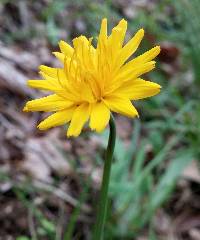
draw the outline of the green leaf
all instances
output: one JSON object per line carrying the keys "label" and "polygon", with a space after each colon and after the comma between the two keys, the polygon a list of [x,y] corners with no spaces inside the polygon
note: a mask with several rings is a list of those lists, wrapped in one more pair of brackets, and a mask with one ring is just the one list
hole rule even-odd
{"label": "green leaf", "polygon": [[17,240],[30,240],[30,238],[25,236],[20,236],[15,239]]}
{"label": "green leaf", "polygon": [[180,175],[186,166],[192,161],[194,156],[193,152],[189,150],[183,151],[182,150],[176,155],[180,155],[173,159],[172,159],[169,166],[168,166],[166,171],[164,175],[162,176],[158,185],[154,191],[151,195],[149,202],[149,206],[147,206],[151,209],[155,209],[159,207],[169,196],[175,185],[177,179]]}

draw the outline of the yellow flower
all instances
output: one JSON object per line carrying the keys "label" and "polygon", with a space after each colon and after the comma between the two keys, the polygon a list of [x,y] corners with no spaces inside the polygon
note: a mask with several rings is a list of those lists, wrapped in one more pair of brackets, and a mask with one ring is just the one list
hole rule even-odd
{"label": "yellow flower", "polygon": [[40,73],[45,80],[29,80],[28,85],[33,88],[50,91],[54,94],[45,97],[27,102],[23,111],[34,111],[55,112],[38,125],[39,129],[43,130],[71,122],[67,131],[67,136],[78,136],[86,122],[89,120],[89,125],[91,129],[100,132],[107,126],[110,118],[111,111],[116,112],[131,117],[138,116],[138,112],[130,101],[149,97],[158,94],[161,87],[155,83],[141,79],[140,76],[150,71],[155,68],[155,61],[151,61],[160,53],[160,47],[157,46],[139,56],[127,61],[137,49],[144,35],[144,30],[141,29],[124,45],[124,39],[127,27],[127,22],[123,19],[112,29],[112,33],[108,37],[107,32],[107,19],[102,19],[101,27],[96,48],[92,45],[92,38],[87,39],[84,35],[73,39],[73,47],[63,41],[59,42],[60,52],[54,52],[54,55],[63,63],[63,68],[53,68],[42,65],[40,67]]}

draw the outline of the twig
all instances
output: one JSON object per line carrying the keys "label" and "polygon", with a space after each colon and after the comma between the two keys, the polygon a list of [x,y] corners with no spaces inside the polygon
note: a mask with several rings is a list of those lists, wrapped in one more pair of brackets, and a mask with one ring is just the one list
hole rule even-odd
{"label": "twig", "polygon": [[28,220],[30,232],[32,240],[37,240],[38,238],[37,239],[37,234],[35,228],[35,226],[33,218],[32,210],[30,209],[28,209]]}
{"label": "twig", "polygon": [[65,214],[64,205],[63,201],[59,201],[60,205],[59,203],[60,206],[59,211],[59,219],[56,230],[56,235],[55,240],[61,240],[62,238],[62,229],[63,231],[62,227],[64,222],[64,218]]}
{"label": "twig", "polygon": [[[50,192],[58,197],[64,201],[75,207],[79,204],[79,201],[74,198],[62,190],[51,185],[47,183],[42,182],[37,180],[36,179],[33,183],[34,187]],[[88,205],[84,204],[81,206],[81,210],[85,212],[85,213],[89,213],[91,212],[91,208]]]}

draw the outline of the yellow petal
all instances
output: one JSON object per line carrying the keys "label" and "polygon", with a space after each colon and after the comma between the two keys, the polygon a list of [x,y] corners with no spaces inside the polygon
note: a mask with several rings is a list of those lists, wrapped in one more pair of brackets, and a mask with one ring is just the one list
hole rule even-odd
{"label": "yellow petal", "polygon": [[55,78],[57,77],[57,74],[58,68],[54,68],[43,65],[40,65],[39,69],[43,72],[50,77]]}
{"label": "yellow petal", "polygon": [[106,97],[103,101],[104,101],[108,108],[109,108],[113,111],[129,117],[133,117],[138,116],[138,112],[137,111],[129,99],[123,98],[116,96],[113,95],[113,96]]}
{"label": "yellow petal", "polygon": [[160,48],[161,47],[157,46],[139,56],[130,61],[121,68],[122,71],[124,71],[131,68],[135,68],[139,63],[139,65],[142,64],[146,63],[154,59],[160,52]]}
{"label": "yellow petal", "polygon": [[44,112],[58,111],[69,107],[73,105],[73,102],[67,100],[55,94],[51,95],[49,95],[49,96],[34,100],[30,101],[27,102],[25,106],[25,111],[46,111]]}
{"label": "yellow petal", "polygon": [[104,18],[101,23],[101,26],[99,36],[99,40],[103,40],[103,41],[107,39],[107,20],[108,19]]}
{"label": "yellow petal", "polygon": [[108,108],[107,108],[103,102],[98,102],[92,106],[91,114],[90,119],[90,127],[92,130],[96,130],[98,132],[102,132],[100,131],[104,130],[108,123],[110,118],[110,112]]}
{"label": "yellow petal", "polygon": [[36,89],[52,91],[57,95],[69,101],[76,102],[79,97],[79,95],[77,95],[77,92],[71,92],[69,88],[68,88],[64,82],[65,78],[62,78],[62,74],[59,78],[59,79],[63,79],[58,81],[56,80],[58,79],[42,80],[28,80],[27,84],[28,84],[29,87],[36,88]]}
{"label": "yellow petal", "polygon": [[72,57],[74,50],[69,44],[64,41],[61,40],[59,43],[59,46],[62,53],[67,56]]}
{"label": "yellow petal", "polygon": [[108,19],[104,18],[101,23],[100,34],[99,32],[97,47],[98,60],[100,60],[103,56],[103,54],[101,53],[105,52],[106,47],[107,43],[108,36],[107,35],[107,20]]}
{"label": "yellow petal", "polygon": [[78,37],[77,37],[72,40],[75,51],[75,55],[76,54],[82,55],[81,54],[83,50],[83,46],[84,44],[88,44],[89,43],[88,39],[84,36],[82,35]]}
{"label": "yellow petal", "polygon": [[108,51],[111,51],[110,56],[109,56],[111,60],[111,62],[115,61],[118,56],[121,49],[122,43],[121,34],[122,36],[122,30],[123,29],[119,28],[116,27],[112,29],[112,32],[108,39],[109,49]]}
{"label": "yellow petal", "polygon": [[80,134],[82,129],[84,125],[88,120],[90,113],[89,104],[85,103],[82,104],[76,108],[73,114],[71,122],[67,132],[67,136],[69,137],[71,136],[75,136],[75,137],[79,135]]}
{"label": "yellow petal", "polygon": [[134,59],[135,63],[143,62],[147,62],[153,60],[160,52],[161,51],[160,46],[157,46],[153,48],[148,51],[147,51],[141,55],[137,57]]}
{"label": "yellow petal", "polygon": [[129,80],[134,79],[154,69],[155,67],[156,62],[155,61],[151,61],[144,64],[138,65],[136,65],[135,68],[130,68],[120,71],[120,72],[116,77],[115,82],[117,81],[121,82],[122,81],[124,82]]}
{"label": "yellow petal", "polygon": [[[44,82],[43,83],[44,84],[48,83],[52,85],[56,88],[61,89],[61,88],[65,88],[68,83],[68,80],[66,74],[65,69],[57,68],[52,68],[45,66],[40,66],[40,67],[42,71],[40,73],[42,76],[47,82]],[[38,83],[34,82],[31,82],[34,80],[31,80],[30,84],[32,85],[33,83],[34,85]],[[41,83],[39,83],[38,84],[43,84]]]}
{"label": "yellow petal", "polygon": [[95,99],[90,86],[87,84],[83,82],[80,87],[82,87],[82,89],[80,91],[80,97],[79,95],[80,100],[84,101],[84,100],[88,102],[93,103],[95,102]]}
{"label": "yellow petal", "polygon": [[132,100],[136,100],[145,98],[153,96],[159,93],[160,91],[161,86],[159,84],[141,79],[137,78],[139,79],[133,80],[131,80],[123,84],[120,88],[116,90],[116,94],[119,94]]}
{"label": "yellow petal", "polygon": [[121,86],[124,82],[136,79],[143,74],[144,74],[150,71],[155,68],[155,61],[151,61],[144,64],[138,65],[134,68],[129,68],[119,72],[118,76],[117,74],[116,76],[110,84],[107,84],[107,88],[105,88],[105,95],[109,95]]}
{"label": "yellow petal", "polygon": [[136,51],[144,35],[144,30],[142,29],[140,29],[130,41],[122,48],[119,58],[119,63],[118,63],[120,67],[135,51]]}
{"label": "yellow petal", "polygon": [[112,33],[111,34],[108,38],[109,43],[110,41],[111,48],[115,48],[119,51],[121,48],[123,44],[125,35],[126,34],[127,26],[127,20],[126,22],[123,18],[118,24],[117,26],[112,29]]}
{"label": "yellow petal", "polygon": [[46,130],[52,127],[54,127],[62,125],[70,121],[72,117],[72,115],[75,109],[74,105],[73,107],[63,110],[62,110],[51,115],[40,123],[37,127],[41,130]]}
{"label": "yellow petal", "polygon": [[28,80],[27,85],[30,87],[42,90],[46,90],[53,91],[57,89],[60,89],[60,85],[55,81],[47,80]]}
{"label": "yellow petal", "polygon": [[25,105],[23,109],[24,112],[28,112],[28,109]]}
{"label": "yellow petal", "polygon": [[58,52],[52,52],[53,56],[54,54],[56,58],[62,62],[60,63],[64,63],[65,57],[66,56],[62,53]]}
{"label": "yellow petal", "polygon": [[121,30],[120,33],[118,37],[119,37],[119,42],[120,40],[121,46],[123,44],[125,35],[127,30],[127,20],[126,22],[123,18],[116,27],[117,28],[119,28]]}
{"label": "yellow petal", "polygon": [[43,78],[44,80],[48,80],[55,81],[56,79],[56,77],[49,76],[49,75],[41,71],[39,71],[39,73]]}

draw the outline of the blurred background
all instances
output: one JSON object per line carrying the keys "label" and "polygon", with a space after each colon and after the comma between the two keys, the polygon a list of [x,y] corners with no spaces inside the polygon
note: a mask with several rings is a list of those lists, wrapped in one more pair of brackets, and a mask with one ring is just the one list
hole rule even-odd
{"label": "blurred background", "polygon": [[65,138],[65,129],[61,127],[44,132],[38,131],[35,125],[46,115],[39,113],[23,113],[22,108],[26,101],[46,94],[26,87],[26,79],[38,79],[38,65],[59,66],[51,52],[59,49],[57,43],[61,38],[71,43],[71,39],[81,34],[97,37],[101,19],[107,16],[110,30],[122,17],[129,21],[127,40],[141,27],[145,28],[146,35],[138,54],[158,44],[161,46],[162,50],[159,56],[156,70],[145,77],[162,85],[162,91],[158,96],[134,103],[137,107],[141,118],[134,121],[121,116],[116,116],[118,138],[116,146],[110,188],[110,205],[107,220],[105,240],[200,240],[200,174],[199,170],[200,146],[200,30],[200,11],[199,0],[109,0],[105,1],[91,0],[59,0],[55,1],[51,0],[0,0],[0,240],[52,240],[91,239],[101,178],[104,155],[107,141],[108,129],[100,135],[86,130],[76,139]]}

